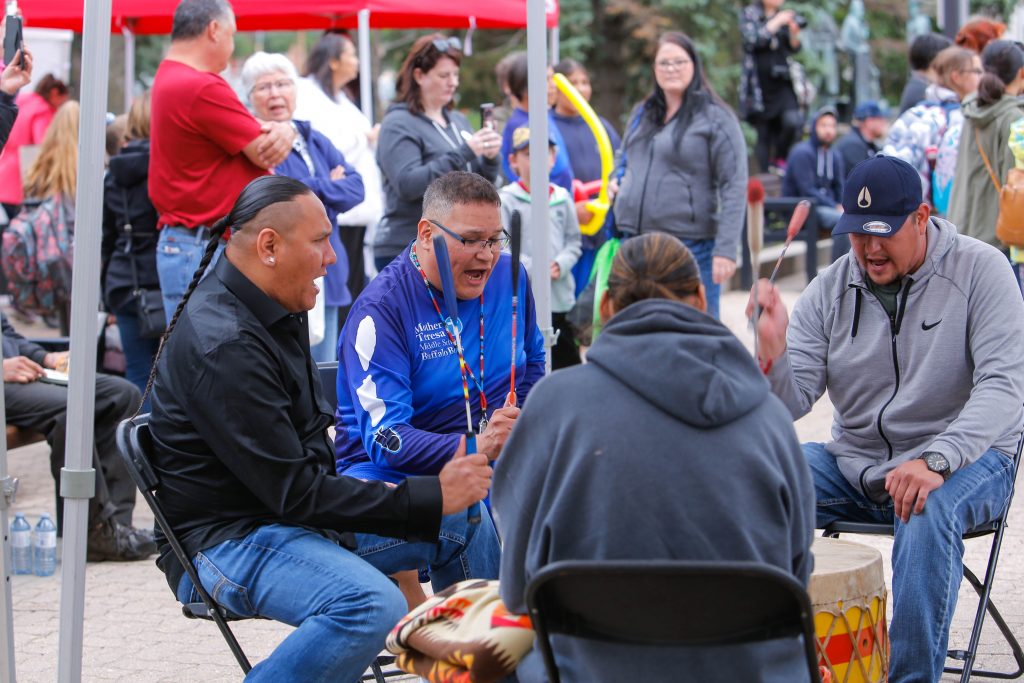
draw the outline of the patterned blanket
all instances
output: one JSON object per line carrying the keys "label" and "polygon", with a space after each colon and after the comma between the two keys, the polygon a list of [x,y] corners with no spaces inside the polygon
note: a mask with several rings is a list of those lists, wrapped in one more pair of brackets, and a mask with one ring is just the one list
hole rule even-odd
{"label": "patterned blanket", "polygon": [[511,614],[506,610],[498,594],[499,581],[468,580],[458,583],[436,594],[401,620],[390,633],[386,645],[387,649],[397,656],[396,665],[402,670],[419,676],[433,683],[495,683],[511,673],[522,658],[533,647],[534,635],[529,617]]}

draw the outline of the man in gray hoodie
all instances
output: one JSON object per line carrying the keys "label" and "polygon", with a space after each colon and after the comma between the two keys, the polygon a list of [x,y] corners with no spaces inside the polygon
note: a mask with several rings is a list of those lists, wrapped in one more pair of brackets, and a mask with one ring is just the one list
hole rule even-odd
{"label": "man in gray hoodie", "polygon": [[949,630],[962,575],[962,534],[999,516],[1013,485],[1013,458],[1024,418],[1024,305],[1006,258],[995,248],[959,233],[951,223],[931,216],[928,205],[921,203],[920,179],[913,167],[900,159],[880,155],[858,164],[848,177],[843,195],[844,213],[834,230],[851,235],[852,250],[813,280],[797,302],[790,320],[777,291],[762,279],[758,292],[763,312],[759,320],[760,360],[774,391],[797,419],[807,413],[826,389],[834,406],[833,439],[829,444],[807,443],[803,447],[815,481],[818,526],[844,520],[894,524],[891,683],[939,681],[945,660]]}

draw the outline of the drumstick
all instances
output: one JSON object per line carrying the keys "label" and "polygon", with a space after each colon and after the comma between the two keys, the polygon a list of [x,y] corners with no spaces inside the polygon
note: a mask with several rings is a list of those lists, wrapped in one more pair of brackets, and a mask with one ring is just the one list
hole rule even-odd
{"label": "drumstick", "polygon": [[517,327],[518,293],[520,269],[521,247],[521,213],[517,210],[512,211],[509,228],[511,239],[511,260],[512,304],[511,337],[510,390],[507,401],[508,405],[517,406],[516,385]]}
{"label": "drumstick", "polygon": [[[754,284],[756,293],[758,285],[760,260],[759,260],[763,239],[764,204],[765,192],[763,185],[758,179],[754,178],[748,182],[747,233]],[[754,346],[754,357],[758,358],[759,344],[757,326],[753,324]],[[754,299],[753,320],[758,320],[760,314],[758,297],[755,293]]]}
{"label": "drumstick", "polygon": [[[454,281],[450,258],[443,232],[439,231],[433,235],[432,240],[445,305],[452,324],[462,379],[467,423],[467,428],[465,435],[467,455],[476,454],[476,441],[472,421],[472,411],[463,350],[458,323],[459,319]],[[478,523],[481,518],[479,510],[479,503],[475,503],[468,509],[468,518],[470,523]]]}
{"label": "drumstick", "polygon": [[769,280],[770,285],[774,283],[786,253],[791,243],[802,228],[809,214],[811,203],[807,200],[801,200],[795,207],[788,227],[786,240],[782,251],[779,256]]}

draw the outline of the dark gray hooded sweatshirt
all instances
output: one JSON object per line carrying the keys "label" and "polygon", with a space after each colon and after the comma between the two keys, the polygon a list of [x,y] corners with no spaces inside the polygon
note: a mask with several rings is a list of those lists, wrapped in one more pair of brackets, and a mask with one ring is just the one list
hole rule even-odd
{"label": "dark gray hooded sweatshirt", "polygon": [[[785,570],[806,584],[813,566],[810,549],[814,525],[814,490],[788,411],[770,390],[752,357],[728,329],[690,306],[660,298],[632,304],[611,319],[587,355],[588,364],[558,371],[536,384],[496,465],[492,504],[502,536],[501,596],[512,613],[526,613],[524,589],[541,568],[556,561],[575,559],[679,559],[762,562]],[[556,650],[572,681],[680,681],[747,680],[791,682],[807,676],[798,642],[786,641],[754,646],[729,646],[699,653],[661,648],[630,648],[555,639]],[[544,680],[536,649],[516,670],[521,683]]]}

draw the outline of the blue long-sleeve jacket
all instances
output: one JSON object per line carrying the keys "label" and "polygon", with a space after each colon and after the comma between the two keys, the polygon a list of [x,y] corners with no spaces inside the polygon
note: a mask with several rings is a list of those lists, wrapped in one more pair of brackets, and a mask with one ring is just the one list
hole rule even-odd
{"label": "blue long-sleeve jacket", "polygon": [[[345,159],[341,152],[322,134],[312,128],[310,123],[303,121],[293,121],[299,133],[305,141],[315,171],[312,175],[301,154],[294,150],[282,163],[275,167],[275,173],[299,180],[308,186],[325,205],[328,215],[334,223],[337,214],[347,211],[361,203],[365,197],[362,177]],[[327,268],[324,293],[326,306],[344,306],[351,303],[352,297],[346,285],[349,271],[348,258],[339,236],[339,226],[335,225],[329,240],[337,255],[337,262]],[[329,173],[339,165],[345,169],[345,178],[338,180],[332,180]]]}
{"label": "blue long-sleeve jacket", "polygon": [[[408,248],[368,285],[351,309],[339,341],[338,401],[335,443],[339,474],[396,482],[410,475],[437,474],[456,450],[466,427],[465,405],[458,356],[429,297],[422,276],[412,264]],[[502,254],[484,290],[485,378],[488,414],[503,405],[510,386],[511,334],[511,286],[510,257]],[[544,340],[536,323],[534,300],[525,271],[519,282],[516,351],[517,396],[521,406],[533,384],[544,374]],[[480,299],[458,302],[466,364],[479,379],[480,339]],[[469,382],[474,428],[481,418],[479,391],[473,380]],[[434,290],[439,306],[445,311],[442,292]]]}

